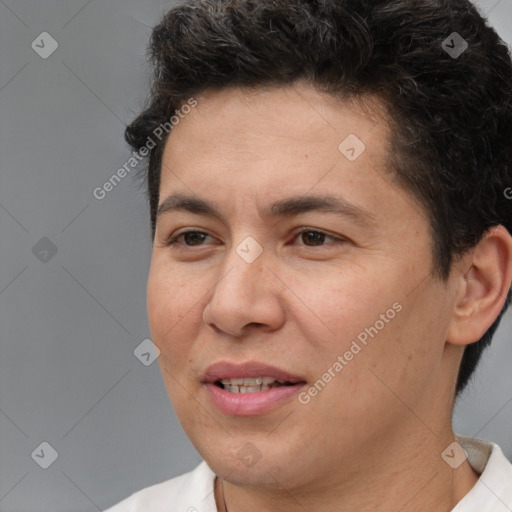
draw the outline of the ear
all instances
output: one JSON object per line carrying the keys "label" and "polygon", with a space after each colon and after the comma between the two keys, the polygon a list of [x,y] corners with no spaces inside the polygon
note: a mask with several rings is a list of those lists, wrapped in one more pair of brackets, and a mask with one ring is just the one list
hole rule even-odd
{"label": "ear", "polygon": [[456,345],[465,345],[478,341],[495,321],[503,307],[512,282],[512,237],[504,227],[500,225],[488,230],[477,245],[455,265],[454,270],[461,273],[457,278],[457,293],[452,318],[448,332],[447,341]]}

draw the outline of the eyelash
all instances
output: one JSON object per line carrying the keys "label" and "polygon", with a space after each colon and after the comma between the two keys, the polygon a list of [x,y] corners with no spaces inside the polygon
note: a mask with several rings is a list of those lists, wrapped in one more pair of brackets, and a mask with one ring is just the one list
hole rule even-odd
{"label": "eyelash", "polygon": [[[197,230],[188,230],[178,234],[170,236],[163,244],[167,247],[171,247],[180,245],[178,239],[186,234],[195,233],[203,234],[207,236],[212,236],[204,232]],[[314,233],[324,235],[328,238],[339,242],[343,242],[347,241],[346,239],[332,236],[325,232],[320,230],[305,227],[295,234],[294,240],[304,233]],[[309,246],[302,244],[305,247],[311,248],[318,247],[323,247],[326,245]],[[202,246],[202,244],[195,246],[182,245],[186,248],[198,247]]]}

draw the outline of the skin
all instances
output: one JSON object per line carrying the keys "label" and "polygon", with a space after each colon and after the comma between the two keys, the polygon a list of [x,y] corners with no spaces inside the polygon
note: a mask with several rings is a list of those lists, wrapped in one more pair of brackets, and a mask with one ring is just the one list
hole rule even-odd
{"label": "skin", "polygon": [[[455,439],[451,424],[456,377],[464,346],[480,338],[499,313],[512,278],[512,238],[502,226],[492,230],[477,247],[455,263],[447,283],[432,276],[432,249],[427,216],[411,195],[396,184],[387,165],[387,143],[391,135],[380,100],[366,97],[363,104],[325,96],[302,82],[292,86],[251,90],[230,88],[198,95],[198,105],[174,128],[165,146],[159,204],[172,192],[192,195],[215,203],[225,221],[185,211],[168,212],[158,217],[148,284],[148,317],[153,340],[161,352],[159,361],[164,381],[180,422],[194,445],[225,486],[216,485],[215,497],[220,511],[225,497],[230,512],[260,511],[390,511],[451,510],[476,483],[478,476],[466,461],[454,470],[440,456]],[[201,380],[206,367],[218,361],[268,363],[302,377],[310,385],[319,379],[365,328],[372,326],[396,302],[403,308],[306,406],[294,398],[270,412],[254,417],[235,417],[222,414],[213,405]],[[264,215],[272,202],[296,195],[326,194],[340,196],[367,212],[367,219],[315,211],[278,219]],[[367,149],[352,163],[337,148],[349,134],[357,134]],[[250,235],[264,251],[249,265],[235,250]],[[181,237],[178,245],[165,246],[166,238],[186,228],[208,234],[201,239]],[[262,457],[248,468],[237,453],[250,441]],[[303,226],[326,233],[326,237],[296,233]]]}

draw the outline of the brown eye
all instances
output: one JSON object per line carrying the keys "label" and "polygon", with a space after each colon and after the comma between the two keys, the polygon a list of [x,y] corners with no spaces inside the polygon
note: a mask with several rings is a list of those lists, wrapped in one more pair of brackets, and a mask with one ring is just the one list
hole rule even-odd
{"label": "brown eye", "polygon": [[[204,240],[204,238],[209,236],[211,236],[203,232],[190,230],[181,233],[177,235],[171,236],[166,243],[166,246],[177,245],[185,245],[186,247],[191,246],[189,247],[201,245]],[[180,243],[180,239],[183,238],[184,244]]]}
{"label": "brown eye", "polygon": [[300,238],[304,243],[298,245],[303,245],[307,247],[320,247],[326,245],[324,242],[328,239],[335,241],[342,242],[344,239],[337,238],[327,234],[321,231],[312,229],[305,228],[298,233],[296,237],[298,239]]}
{"label": "brown eye", "polygon": [[326,235],[324,233],[317,231],[303,231],[300,235],[303,242],[304,240],[305,244],[306,245],[310,245],[310,243],[313,245],[321,245],[325,240]]}

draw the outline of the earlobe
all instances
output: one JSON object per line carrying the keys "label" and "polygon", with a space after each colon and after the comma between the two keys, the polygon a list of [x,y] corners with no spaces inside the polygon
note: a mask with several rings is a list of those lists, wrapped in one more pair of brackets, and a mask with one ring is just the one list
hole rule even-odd
{"label": "earlobe", "polygon": [[454,305],[453,315],[448,334],[447,341],[456,345],[465,345],[478,341],[494,322],[503,308],[512,280],[512,237],[502,225],[491,228],[487,231],[479,242],[463,260],[465,271],[461,271],[457,296]]}

